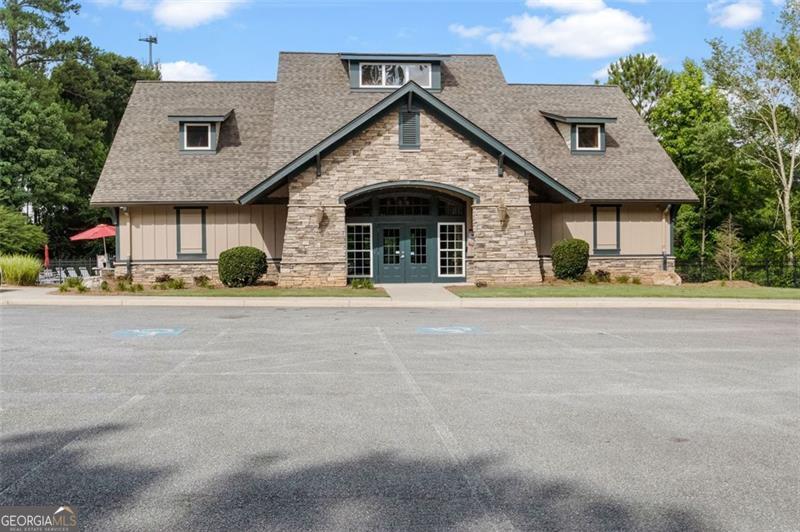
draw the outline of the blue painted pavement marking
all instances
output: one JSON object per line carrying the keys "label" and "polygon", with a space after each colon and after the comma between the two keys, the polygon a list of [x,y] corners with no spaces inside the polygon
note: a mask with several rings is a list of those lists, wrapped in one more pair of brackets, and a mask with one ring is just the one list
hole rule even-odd
{"label": "blue painted pavement marking", "polygon": [[116,338],[127,338],[152,337],[163,336],[174,337],[179,335],[186,329],[182,328],[151,328],[147,329],[135,329],[117,330],[111,335]]}
{"label": "blue painted pavement marking", "polygon": [[480,332],[480,329],[476,327],[464,326],[443,326],[439,327],[418,327],[416,332],[419,334],[431,334],[435,335],[450,334],[476,334]]}

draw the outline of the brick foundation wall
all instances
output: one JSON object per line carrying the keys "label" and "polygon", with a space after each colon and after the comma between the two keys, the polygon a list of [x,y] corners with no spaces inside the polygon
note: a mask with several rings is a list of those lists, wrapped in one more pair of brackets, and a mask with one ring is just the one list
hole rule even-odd
{"label": "brick foundation wall", "polygon": [[[341,195],[371,184],[403,180],[418,180],[450,185],[476,193],[481,203],[466,206],[471,209],[474,244],[467,262],[467,279],[471,281],[531,283],[542,281],[530,211],[527,179],[507,168],[503,176],[497,176],[497,161],[483,150],[424,110],[420,115],[420,150],[400,151],[398,140],[398,117],[396,109],[387,113],[360,133],[323,158],[321,162],[321,176],[316,176],[316,167],[310,167],[290,180],[288,213],[283,249],[280,282],[281,286],[340,286],[346,283],[346,224],[344,206],[337,201]],[[505,225],[501,218],[501,205],[509,215]],[[320,213],[324,209],[323,224],[319,223]]]}
{"label": "brick foundation wall", "polygon": [[[632,256],[612,256],[604,257],[592,256],[589,260],[588,270],[593,272],[599,269],[607,271],[614,277],[620,275],[637,276],[645,283],[650,283],[654,274],[663,270],[663,258],[659,256]],[[541,257],[540,260],[542,274],[547,281],[555,278],[553,270],[551,257]],[[675,257],[667,257],[667,271],[675,271]]]}

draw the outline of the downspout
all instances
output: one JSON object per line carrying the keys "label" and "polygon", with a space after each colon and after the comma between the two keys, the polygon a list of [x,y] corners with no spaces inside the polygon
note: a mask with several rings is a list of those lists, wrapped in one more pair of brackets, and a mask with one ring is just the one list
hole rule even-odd
{"label": "downspout", "polygon": [[[667,216],[671,216],[672,204],[667,204],[662,212],[662,270],[667,272],[668,268],[668,259],[667,261],[668,253],[667,249],[668,235],[668,229],[669,225],[667,222]],[[670,217],[670,224],[672,221]]]}
{"label": "downspout", "polygon": [[126,261],[126,274],[128,278],[132,278],[132,222],[129,210],[127,206],[123,206],[119,208],[122,214],[123,211],[127,219],[128,237],[128,249]]}

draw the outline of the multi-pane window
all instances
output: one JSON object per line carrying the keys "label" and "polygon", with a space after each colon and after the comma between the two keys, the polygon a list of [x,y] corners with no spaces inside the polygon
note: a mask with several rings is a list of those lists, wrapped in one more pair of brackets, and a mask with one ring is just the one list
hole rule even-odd
{"label": "multi-pane window", "polygon": [[352,278],[361,277],[371,277],[372,251],[372,228],[371,224],[347,224],[347,275]]}
{"label": "multi-pane window", "polygon": [[362,63],[360,66],[360,87],[399,87],[409,81],[413,81],[425,88],[431,88],[431,65],[428,63],[387,63],[383,64],[369,63]]}
{"label": "multi-pane window", "polygon": [[189,124],[185,124],[184,149],[189,150],[206,150],[210,149],[210,124]]}
{"label": "multi-pane window", "polygon": [[427,229],[423,227],[412,227],[410,230],[410,247],[411,255],[410,259],[412,264],[427,264]]}
{"label": "multi-pane window", "polygon": [[348,205],[346,209],[346,217],[367,217],[372,215],[372,204],[371,200],[366,200],[352,205]]}
{"label": "multi-pane window", "polygon": [[382,216],[397,216],[420,215],[425,216],[430,214],[431,207],[429,198],[414,196],[399,196],[395,197],[379,198],[378,213]]}
{"label": "multi-pane window", "polygon": [[445,277],[464,276],[464,264],[465,260],[464,239],[464,223],[438,223],[439,243],[439,276]]}
{"label": "multi-pane window", "polygon": [[400,228],[383,228],[383,265],[400,264]]}

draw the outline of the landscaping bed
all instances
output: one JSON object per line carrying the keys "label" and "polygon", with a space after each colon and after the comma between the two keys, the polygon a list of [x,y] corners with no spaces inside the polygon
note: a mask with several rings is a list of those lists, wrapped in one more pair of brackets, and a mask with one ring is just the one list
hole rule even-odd
{"label": "landscaping bed", "polygon": [[557,281],[528,286],[492,286],[480,288],[473,286],[452,286],[447,288],[458,297],[470,298],[493,297],[613,297],[706,298],[762,299],[800,299],[800,289],[764,287],[747,283],[734,282],[732,286],[719,281],[701,284],[684,284],[680,286],[662,286],[608,283],[562,282]]}
{"label": "landscaping bed", "polygon": [[236,288],[220,287],[208,288],[196,287],[179,289],[144,287],[138,289],[121,291],[113,289],[106,290],[94,289],[81,291],[73,290],[58,293],[63,294],[103,296],[156,296],[179,297],[388,297],[387,293],[381,288],[363,289],[355,289],[351,287],[297,288],[286,288],[264,285]]}

